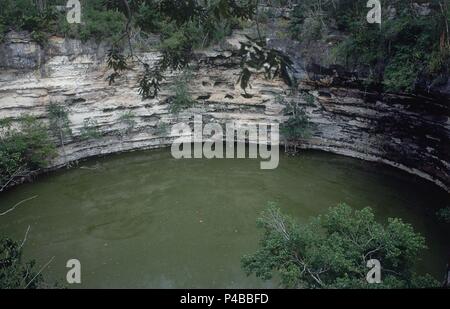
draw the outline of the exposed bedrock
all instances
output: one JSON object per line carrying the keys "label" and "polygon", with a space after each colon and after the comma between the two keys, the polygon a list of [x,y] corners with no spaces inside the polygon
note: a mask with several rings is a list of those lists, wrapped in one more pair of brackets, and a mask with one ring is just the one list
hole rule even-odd
{"label": "exposed bedrock", "polygon": [[[105,79],[109,73],[105,63],[106,48],[103,44],[84,43],[74,40],[53,37],[45,49],[28,39],[27,34],[11,33],[0,47],[0,119],[9,117],[17,118],[24,114],[33,115],[43,119],[47,117],[46,108],[52,102],[63,102],[69,106],[73,135],[65,147],[66,158],[61,154],[53,163],[54,167],[60,166],[66,161],[74,161],[93,156],[140,149],[156,148],[168,145],[174,137],[170,135],[170,125],[182,121],[192,121],[192,112],[203,114],[203,121],[250,123],[284,122],[283,108],[276,96],[288,96],[289,91],[280,80],[252,79],[251,98],[244,98],[237,82],[239,74],[239,61],[233,57],[231,52],[245,38],[237,34],[221,45],[197,53],[190,89],[193,97],[197,102],[195,106],[177,115],[169,113],[167,103],[173,93],[173,72],[169,74],[157,99],[142,100],[137,91],[137,79],[141,69],[138,65],[110,86]],[[332,71],[313,76],[300,72],[299,76],[305,78],[300,86],[315,97],[315,104],[309,104],[298,95],[294,98],[304,105],[313,125],[311,138],[302,142],[302,147],[323,150],[366,160],[383,162],[427,179],[450,191],[450,115],[448,97],[434,98],[430,95],[397,95],[365,91],[344,83]],[[103,136],[95,140],[81,140],[80,131],[86,118],[95,119]],[[125,128],[120,116],[131,110],[135,125],[131,134],[117,134]],[[139,54],[150,61],[156,61],[159,56],[156,50]]]}

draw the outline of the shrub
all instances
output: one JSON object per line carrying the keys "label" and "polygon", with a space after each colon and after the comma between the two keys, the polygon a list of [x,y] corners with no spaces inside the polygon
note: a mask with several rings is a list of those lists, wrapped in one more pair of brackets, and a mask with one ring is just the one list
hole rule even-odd
{"label": "shrub", "polygon": [[85,41],[90,39],[105,40],[112,42],[118,39],[124,29],[126,20],[125,15],[121,12],[111,8],[109,9],[103,0],[86,0],[82,1],[82,24],[68,24],[66,18],[66,14],[55,10],[56,5],[66,6],[67,1],[63,0],[53,0],[45,2],[44,8],[39,8],[35,0],[2,0],[0,7],[0,38],[7,31],[11,29],[19,31],[24,30],[32,33],[32,38],[40,43],[44,44],[50,34],[60,34]]}
{"label": "shrub", "polygon": [[128,111],[123,113],[119,116],[119,121],[122,126],[122,127],[119,131],[119,135],[123,137],[124,136],[132,132],[136,125],[136,120],[134,119],[135,115],[132,111]]}
{"label": "shrub", "polygon": [[114,42],[119,39],[124,29],[124,26],[126,22],[126,18],[122,13],[114,11],[100,11],[93,9],[87,8],[83,14],[84,20],[84,24],[80,25],[73,25],[76,27],[79,34],[79,38],[84,41],[91,39],[98,40],[96,41],[105,40],[110,42]]}
{"label": "shrub", "polygon": [[32,39],[42,44],[46,43],[49,33],[56,31],[57,27],[56,28],[57,15],[56,11],[51,6],[45,6],[42,8],[38,8],[34,0],[3,0],[0,9],[0,40],[3,35],[3,33],[9,30],[14,30],[19,31],[24,30],[30,32]]}
{"label": "shrub", "polygon": [[[285,105],[284,112],[284,116],[289,116],[288,120],[281,124],[280,132],[283,134],[286,139],[291,140],[296,140],[306,138],[310,135],[311,124],[307,115],[304,108],[301,108],[298,103],[294,102],[288,102],[283,98],[280,97],[276,99],[282,104]],[[305,98],[309,104],[311,97],[306,94]]]}
{"label": "shrub", "polygon": [[163,27],[163,22],[161,14],[158,9],[157,3],[154,1],[147,1],[141,4],[138,9],[136,13],[136,25],[142,29],[142,30],[154,33],[161,31]]}
{"label": "shrub", "polygon": [[83,126],[80,132],[81,134],[81,139],[86,140],[93,139],[97,139],[101,137],[101,133],[98,128],[98,124],[96,120],[91,118],[85,118],[83,122]]}
{"label": "shrub", "polygon": [[296,140],[308,137],[310,133],[309,128],[309,121],[308,117],[303,109],[299,109],[296,114],[291,116],[286,122],[282,124],[281,129],[282,134],[289,140]]}
{"label": "shrub", "polygon": [[47,109],[51,132],[52,132],[54,137],[59,140],[60,145],[64,146],[66,138],[72,135],[72,131],[70,127],[69,111],[66,106],[55,103],[50,103]]}
{"label": "shrub", "polygon": [[410,92],[414,90],[414,86],[416,81],[418,77],[418,72],[415,63],[406,57],[399,56],[392,60],[386,68],[384,74],[383,83],[385,90],[390,91],[403,91]]}

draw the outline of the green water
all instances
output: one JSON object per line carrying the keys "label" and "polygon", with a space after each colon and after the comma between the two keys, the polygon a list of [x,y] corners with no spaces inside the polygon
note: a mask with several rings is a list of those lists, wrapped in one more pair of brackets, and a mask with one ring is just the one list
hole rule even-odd
{"label": "green water", "polygon": [[429,250],[420,257],[419,270],[429,272],[441,280],[450,246],[449,231],[447,227],[436,222],[434,215],[436,209],[450,204],[449,195],[431,184],[408,174],[376,164],[319,152],[305,152],[299,157],[281,157],[279,168],[271,171],[259,169],[259,160],[174,160],[167,149],[117,155],[85,162],[75,169],[61,171],[41,178],[33,184],[22,185],[0,196],[0,213],[21,200],[38,194],[37,198],[22,205],[7,215],[0,218],[0,235],[22,240],[27,227],[32,226],[25,247],[25,257],[37,259],[39,266],[56,257],[45,272],[46,277],[65,283],[67,260],[74,258],[80,260],[82,267],[82,284],[70,287],[103,288],[115,287],[160,288],[202,288],[273,287],[275,282],[263,282],[254,277],[247,277],[240,268],[240,257],[255,250],[260,233],[254,222],[269,200],[274,201],[287,213],[303,221],[341,202],[346,202],[356,208],[372,206],[380,220],[390,217],[400,217],[409,222],[426,237]]}

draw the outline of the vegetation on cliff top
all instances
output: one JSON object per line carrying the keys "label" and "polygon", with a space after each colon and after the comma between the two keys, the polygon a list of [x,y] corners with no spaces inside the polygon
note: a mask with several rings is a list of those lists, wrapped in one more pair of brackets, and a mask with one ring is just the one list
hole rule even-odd
{"label": "vegetation on cliff top", "polygon": [[[257,13],[258,0],[214,0],[210,1],[148,0],[82,0],[82,24],[67,24],[64,12],[56,11],[56,5],[65,6],[65,0],[3,0],[0,9],[0,38],[8,30],[28,30],[34,39],[44,44],[48,35],[57,34],[84,40],[105,40],[116,46],[118,50],[112,50],[115,55],[122,52],[121,44],[125,46],[131,37],[141,45],[148,44],[152,33],[160,35],[161,41],[158,47],[164,57],[156,66],[146,67],[139,82],[143,98],[153,97],[157,94],[165,69],[184,69],[192,57],[192,50],[219,42],[234,29],[241,27],[244,22],[251,21],[264,22],[264,15]],[[450,40],[449,36],[450,8],[448,1],[439,0],[417,1],[396,1],[383,5],[382,25],[369,24],[366,19],[368,9],[365,1],[347,0],[306,0],[302,1],[276,1],[280,7],[295,5],[290,29],[293,38],[303,41],[315,41],[323,39],[328,34],[344,34],[334,51],[336,61],[357,72],[369,82],[382,85],[386,91],[413,91],[419,86],[423,88],[437,86],[447,82],[450,64]],[[244,92],[248,85],[251,71],[247,62],[239,81]],[[280,55],[274,55],[286,65],[280,67],[280,77],[290,82],[284,68],[289,62]],[[265,51],[265,47],[257,42],[264,42],[258,26],[259,39],[254,42],[258,50]],[[108,80],[112,83],[121,71],[114,71]],[[261,69],[260,61],[252,61]],[[258,52],[252,57],[257,60]]]}
{"label": "vegetation on cliff top", "polygon": [[450,38],[449,34],[450,14],[450,6],[448,1],[440,0],[416,1],[391,1],[382,5],[382,24],[369,24],[366,19],[368,11],[366,1],[344,0],[331,1],[313,0],[304,0],[296,7],[291,25],[291,31],[294,38],[301,40],[321,40],[329,34],[343,34],[342,38],[334,51],[337,61],[349,69],[359,72],[362,77],[367,77],[371,82],[382,85],[386,91],[400,91],[413,92],[418,86],[423,88],[437,86],[447,81],[450,70]]}
{"label": "vegetation on cliff top", "polygon": [[67,0],[3,0],[0,9],[0,34],[12,30],[20,31],[25,30],[43,38],[53,34],[62,35],[83,40],[93,39],[114,42],[124,38],[123,34],[125,27],[138,36],[145,37],[152,33],[159,33],[163,40],[162,46],[172,47],[176,45],[180,47],[187,44],[195,46],[206,46],[211,43],[218,42],[234,28],[239,27],[241,18],[249,17],[254,8],[252,1],[227,1],[223,0],[202,2],[193,0],[186,1],[172,0],[80,0],[82,11],[80,24],[69,24],[66,20],[65,9],[57,10],[57,7],[65,7]]}

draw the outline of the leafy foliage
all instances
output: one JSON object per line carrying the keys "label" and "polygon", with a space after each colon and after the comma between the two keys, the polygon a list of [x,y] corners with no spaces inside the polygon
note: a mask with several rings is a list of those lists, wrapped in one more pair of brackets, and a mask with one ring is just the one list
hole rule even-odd
{"label": "leafy foliage", "polygon": [[305,0],[295,9],[291,30],[293,37],[304,40],[318,40],[327,32],[340,31],[348,35],[335,49],[335,54],[340,62],[344,64],[350,69],[356,69],[376,84],[382,85],[386,91],[399,91],[412,92],[419,86],[424,87],[423,80],[431,80],[431,85],[437,85],[446,76],[450,73],[450,42],[448,26],[450,22],[450,11],[448,1],[436,0],[430,0],[430,13],[426,15],[420,13],[416,2],[400,1],[394,1],[385,6],[382,25],[372,25],[366,22],[367,9],[365,2],[353,0]]}
{"label": "leafy foliage", "polygon": [[57,33],[73,38],[80,39],[83,41],[87,41],[91,39],[98,41],[105,41],[113,44],[121,38],[126,20],[126,15],[122,12],[114,8],[108,6],[108,1],[100,0],[81,0],[82,13],[81,24],[71,24],[67,23],[66,16],[65,14],[59,14],[58,19],[58,29],[55,29]]}
{"label": "leafy foliage", "polygon": [[119,77],[122,72],[128,69],[128,67],[126,59],[124,55],[119,51],[117,47],[114,47],[108,51],[107,60],[107,64],[108,68],[113,70],[113,71],[106,79],[109,83],[109,85],[112,85],[115,81],[115,79]]}
{"label": "leafy foliage", "polygon": [[303,41],[304,40],[308,41],[321,39],[325,32],[327,27],[325,20],[326,15],[323,9],[327,8],[330,1],[306,0],[300,2],[294,10],[293,15],[293,21],[291,22],[290,29],[293,38]]}
{"label": "leafy foliage", "polygon": [[199,17],[202,17],[206,12],[204,7],[200,5],[198,1],[194,0],[162,0],[160,3],[160,10],[163,15],[167,17],[170,21],[174,21],[179,26],[187,23],[194,20]]}
{"label": "leafy foliage", "polygon": [[10,239],[5,238],[0,240],[0,289],[24,289],[22,288],[33,289],[46,287],[43,275],[35,268],[36,264],[34,260],[23,263],[22,258],[22,245]]}
{"label": "leafy foliage", "polygon": [[98,128],[98,124],[96,120],[92,118],[85,118],[83,122],[83,126],[80,133],[81,133],[81,137],[83,140],[96,139],[100,138],[101,137],[101,133]]}
{"label": "leafy foliage", "polygon": [[250,82],[251,76],[262,71],[264,73],[265,77],[271,79],[277,77],[281,78],[287,85],[292,86],[296,85],[293,76],[289,73],[293,71],[292,62],[289,57],[280,51],[272,48],[268,48],[265,39],[253,39],[247,36],[248,42],[241,42],[241,47],[237,54],[241,59],[241,68],[242,70],[238,81],[241,87],[246,92],[246,88],[251,87]]}
{"label": "leafy foliage", "polygon": [[71,24],[67,23],[65,12],[60,12],[55,9],[57,5],[65,7],[67,2],[66,0],[49,0],[45,1],[27,0],[3,0],[0,9],[0,31],[3,33],[10,30],[14,30],[18,31],[23,30],[30,32],[32,38],[42,44],[46,42],[49,35],[54,34],[58,34],[80,39],[84,41],[90,39],[114,41],[122,32],[126,20],[124,14],[115,10],[108,10],[102,0],[81,0],[83,12],[81,24]]}
{"label": "leafy foliage", "polygon": [[[221,0],[208,2],[204,5],[200,5],[198,1],[193,0],[187,1],[178,1],[162,0],[160,8],[161,14],[168,19],[161,36],[162,41],[160,47],[162,58],[160,62],[157,66],[160,73],[168,69],[175,70],[182,70],[187,67],[193,56],[193,49],[196,47],[203,47],[212,43],[224,36],[224,29],[232,30],[233,18],[248,18],[252,16],[255,8],[251,1],[245,2],[241,5],[236,1],[227,1]],[[153,94],[157,94],[156,90]]]}
{"label": "leafy foliage", "polygon": [[123,14],[115,11],[101,11],[92,9],[88,6],[82,15],[85,19],[85,23],[80,25],[76,24],[67,26],[73,29],[71,33],[79,33],[71,36],[79,38],[83,41],[86,41],[90,39],[94,39],[98,41],[103,40],[114,42],[118,40],[122,33],[126,19]]}
{"label": "leafy foliage", "polygon": [[48,134],[48,129],[43,123],[32,117],[24,117],[19,120],[18,129],[13,125],[12,121],[8,119],[1,121],[0,126],[1,133],[0,136],[0,188],[8,181],[16,177],[26,176],[29,172],[46,166],[51,158],[56,155],[55,147]]}
{"label": "leafy foliage", "polygon": [[136,11],[135,16],[136,21],[136,25],[142,29],[142,30],[154,33],[161,31],[164,25],[162,17],[157,1],[143,1],[139,6]]}
{"label": "leafy foliage", "polygon": [[311,124],[307,115],[304,108],[301,107],[297,102],[287,101],[281,98],[280,97],[281,103],[286,106],[283,111],[285,116],[289,116],[288,120],[283,123],[280,130],[286,139],[291,140],[296,140],[306,138],[310,135]]}
{"label": "leafy foliage", "polygon": [[31,37],[40,43],[44,44],[47,40],[48,34],[56,28],[57,13],[52,7],[39,7],[35,0],[2,0],[0,7],[0,33],[0,37],[5,32],[12,30],[20,31],[21,30],[29,31],[31,33]]}
{"label": "leafy foliage", "polygon": [[[122,0],[82,0],[83,15],[81,24],[68,24],[64,13],[55,11],[55,5],[65,5],[65,0],[3,0],[0,9],[0,41],[7,30],[29,30],[33,39],[44,44],[50,34],[60,34],[84,40],[105,40],[117,45],[126,43],[125,32],[131,28],[133,33],[146,32],[161,33],[162,41],[159,48],[163,56],[155,69],[147,70],[144,65],[140,87],[143,99],[155,97],[159,90],[158,84],[166,70],[183,70],[193,58],[193,49],[203,47],[219,41],[237,27],[240,21],[255,19],[258,0],[213,0],[209,1],[185,0],[127,0],[128,5]],[[366,20],[367,11],[366,2],[354,0],[301,0],[295,7],[291,29],[292,36],[303,41],[319,40],[328,32],[340,31],[349,35],[336,47],[335,55],[351,69],[357,69],[373,82],[382,85],[388,91],[412,91],[418,86],[437,86],[445,82],[450,70],[450,40],[449,36],[450,10],[447,0],[430,0],[431,15],[419,15],[414,2],[395,1],[386,6],[382,25],[369,25]],[[261,65],[273,65],[274,70],[289,85],[293,82],[284,69],[290,70],[289,61],[278,51],[265,49],[263,37],[246,44],[243,49],[250,47],[251,52],[243,50],[242,72],[239,82],[246,95],[252,75],[263,69]],[[121,72],[115,70],[107,79],[112,84]],[[280,5],[288,5],[282,0]],[[432,80],[424,85],[424,80]],[[393,8],[396,13],[391,17]]]}
{"label": "leafy foliage", "polygon": [[155,98],[158,94],[160,90],[162,80],[164,80],[164,76],[163,76],[159,67],[156,67],[152,70],[149,65],[145,63],[144,67],[146,67],[142,76],[139,80],[139,94],[141,95],[142,99],[146,99],[150,98],[151,99]]}
{"label": "leafy foliage", "polygon": [[49,122],[50,126],[49,127],[55,138],[59,140],[60,145],[64,146],[65,141],[67,137],[72,135],[72,132],[70,126],[69,112],[66,106],[60,104],[54,103],[50,103],[47,109],[48,113]]}
{"label": "leafy foliage", "polygon": [[296,140],[308,137],[310,133],[309,128],[309,119],[304,110],[305,109],[298,109],[286,122],[281,125],[281,131],[285,137],[289,140]]}
{"label": "leafy foliage", "polygon": [[122,127],[122,128],[119,133],[122,137],[126,135],[126,134],[130,134],[134,129],[136,125],[136,120],[134,119],[135,115],[132,111],[128,111],[123,113],[119,116],[119,122],[121,123]]}
{"label": "leafy foliage", "polygon": [[[417,259],[420,251],[426,248],[424,238],[413,230],[412,226],[405,223],[400,219],[388,219],[387,225],[376,222],[373,211],[369,208],[354,210],[347,205],[343,204],[330,209],[327,213],[312,220],[307,224],[298,224],[293,219],[282,214],[275,205],[271,204],[258,221],[258,226],[264,230],[264,234],[257,252],[242,258],[242,264],[245,271],[249,274],[253,273],[265,280],[272,278],[274,272],[279,273],[283,287],[298,288],[402,288],[434,287],[440,284],[428,275],[419,277],[414,271],[414,263]],[[375,285],[367,284],[366,277],[369,270],[366,266],[369,259],[378,259],[382,267],[382,283]]]}
{"label": "leafy foliage", "polygon": [[191,75],[189,71],[184,71],[181,75],[176,78],[172,91],[176,94],[169,100],[169,111],[172,113],[178,113],[182,110],[193,106],[195,102],[190,95],[189,90],[188,84],[191,78]]}
{"label": "leafy foliage", "polygon": [[162,41],[160,45],[160,50],[162,54],[162,59],[159,66],[164,69],[180,70],[187,66],[191,59],[195,40],[201,35],[199,29],[194,27],[190,27],[193,23],[189,23],[180,28],[172,27],[176,24],[172,24],[161,34]]}

